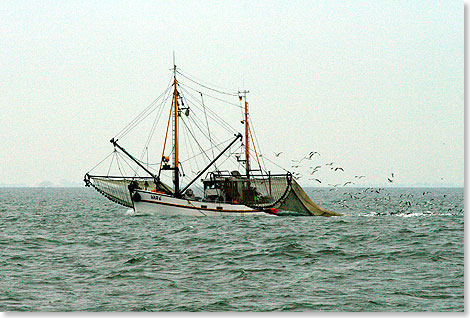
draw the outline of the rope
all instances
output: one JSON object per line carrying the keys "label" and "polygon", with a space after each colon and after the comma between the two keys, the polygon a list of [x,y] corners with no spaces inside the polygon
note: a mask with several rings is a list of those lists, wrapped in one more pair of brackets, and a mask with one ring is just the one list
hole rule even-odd
{"label": "rope", "polygon": [[164,144],[160,161],[161,159],[160,163],[159,172],[158,176],[160,176],[162,164],[163,162],[163,158],[166,146],[167,139],[170,123],[173,107],[170,108],[170,109],[168,121],[167,126],[165,137]]}
{"label": "rope", "polygon": [[[87,172],[88,173],[89,173],[103,162],[111,156],[114,152],[113,150],[109,155],[108,155],[102,160]],[[109,170],[108,173],[109,175]]]}
{"label": "rope", "polygon": [[[152,107],[156,104],[159,99],[165,95],[172,86],[173,85],[169,85],[162,94],[161,94],[153,101],[139,114],[116,135],[114,138],[117,139],[124,137],[128,133],[134,128],[144,119],[153,112],[156,108],[151,111],[150,111]],[[159,105],[160,107],[163,103],[163,102]],[[147,114],[145,113],[150,112]]]}
{"label": "rope", "polygon": [[[224,92],[213,88],[209,87],[197,82],[189,77],[185,75],[179,71],[177,70],[176,72],[192,82],[200,86],[210,90],[218,93],[227,95],[232,96],[238,96],[238,91],[237,93],[233,92],[233,93],[228,92]],[[214,84],[213,86],[215,86]]]}

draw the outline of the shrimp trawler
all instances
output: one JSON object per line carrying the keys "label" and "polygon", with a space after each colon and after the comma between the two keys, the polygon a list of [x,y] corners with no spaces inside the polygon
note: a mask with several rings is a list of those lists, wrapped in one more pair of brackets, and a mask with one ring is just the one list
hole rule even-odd
{"label": "shrimp trawler", "polygon": [[[165,91],[115,136],[110,141],[115,148],[103,161],[84,175],[85,186],[91,186],[107,198],[121,205],[131,208],[139,214],[212,216],[217,215],[303,215],[336,216],[341,214],[321,208],[312,201],[288,171],[274,174],[267,170],[264,159],[268,159],[258,152],[259,148],[248,110],[247,91],[229,91],[209,85],[182,71],[174,65],[170,82]],[[137,129],[137,136],[129,140],[129,133],[149,118],[154,118],[148,135],[144,138],[142,129]],[[106,173],[91,173],[106,160],[111,161]],[[244,131],[243,135],[228,123],[242,123]],[[153,163],[149,161],[149,153],[160,153],[159,159]],[[139,147],[144,150],[139,158],[132,154]],[[158,125],[160,118],[168,118],[165,125]],[[161,137],[157,142],[153,142],[155,135]],[[127,149],[123,147],[124,141]]]}

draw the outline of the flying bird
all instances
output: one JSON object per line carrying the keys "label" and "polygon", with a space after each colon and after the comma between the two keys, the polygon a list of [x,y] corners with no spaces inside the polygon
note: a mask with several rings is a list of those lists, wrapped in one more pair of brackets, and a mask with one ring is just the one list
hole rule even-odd
{"label": "flying bird", "polygon": [[393,183],[393,180],[389,178],[387,178],[388,180],[388,182]]}
{"label": "flying bird", "polygon": [[284,152],[278,152],[280,153],[273,152],[276,157],[278,157]]}
{"label": "flying bird", "polygon": [[345,183],[342,185],[345,186],[348,184],[354,184],[354,183],[349,181]]}
{"label": "flying bird", "polygon": [[[334,171],[335,171],[339,170],[344,171],[344,169],[340,167],[336,167],[335,169],[334,167]],[[333,169],[333,168],[332,167],[332,169]]]}
{"label": "flying bird", "polygon": [[363,175],[357,176],[356,174],[355,178],[360,179],[366,177]]}
{"label": "flying bird", "polygon": [[305,158],[311,160],[314,155],[317,154],[318,154],[319,157],[320,155],[320,153],[315,151],[313,152],[314,151],[310,152],[307,158]]}

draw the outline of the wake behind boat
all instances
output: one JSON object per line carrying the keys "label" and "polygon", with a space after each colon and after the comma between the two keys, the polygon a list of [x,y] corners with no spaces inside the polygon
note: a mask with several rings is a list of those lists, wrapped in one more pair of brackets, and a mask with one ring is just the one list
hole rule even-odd
{"label": "wake behind boat", "polygon": [[[174,65],[172,80],[165,91],[110,141],[114,147],[113,151],[106,159],[112,158],[106,173],[100,174],[91,173],[103,161],[85,174],[85,185],[93,187],[110,200],[127,207],[133,208],[136,213],[166,215],[192,215],[196,216],[231,215],[281,215],[285,214],[333,216],[340,214],[321,208],[312,201],[288,171],[281,173],[273,174],[266,169],[254,133],[248,110],[247,91],[230,92],[208,86],[184,73]],[[139,159],[118,143],[152,113],[156,115],[147,138],[136,137],[132,141],[144,141],[142,154]],[[161,156],[158,162],[152,163],[148,160],[151,143],[158,127],[166,128],[156,135],[162,137],[154,148],[162,147]],[[240,119],[234,120],[241,113],[244,135],[234,129],[228,122],[240,122]],[[168,120],[166,125],[157,125],[166,108]],[[204,98],[215,101],[218,112],[211,109]],[[237,108],[238,114],[230,111],[228,107]],[[238,99],[239,105],[232,101],[226,98]],[[217,112],[223,113],[229,119],[221,117]],[[186,79],[182,83],[176,76]],[[112,168],[117,175],[110,174]],[[126,174],[126,168],[133,172]],[[220,141],[219,133],[225,141]]]}

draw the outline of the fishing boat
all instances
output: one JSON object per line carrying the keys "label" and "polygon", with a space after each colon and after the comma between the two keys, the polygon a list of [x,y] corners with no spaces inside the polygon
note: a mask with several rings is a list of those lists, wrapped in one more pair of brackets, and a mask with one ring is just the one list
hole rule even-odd
{"label": "fishing boat", "polygon": [[[107,198],[140,214],[208,216],[223,215],[260,215],[264,216],[301,215],[336,216],[341,214],[321,208],[310,199],[289,171],[285,170],[280,173],[270,173],[262,162],[266,159],[258,151],[258,146],[248,109],[247,90],[226,91],[218,87],[211,86],[182,71],[174,63],[170,82],[165,91],[115,136],[110,141],[114,150],[105,158],[111,161],[106,173],[97,173],[93,172],[98,165],[84,175],[85,186],[91,186]],[[137,137],[126,143],[125,148],[121,141],[151,114],[156,114],[147,138]],[[160,137],[157,146],[162,147],[161,156],[153,163],[149,161],[150,145],[154,135]],[[209,107],[205,98],[235,108],[238,113],[230,113],[226,107],[216,107],[219,112],[228,114],[229,119],[221,117]],[[133,141],[138,141],[142,144],[144,139],[142,154],[139,158],[128,149]],[[230,125],[229,121],[243,124],[244,135]],[[168,114],[167,125],[158,125],[165,109]],[[157,127],[165,127],[160,133],[156,133]],[[117,174],[110,173],[112,165]],[[224,135],[223,142],[217,135]]]}

